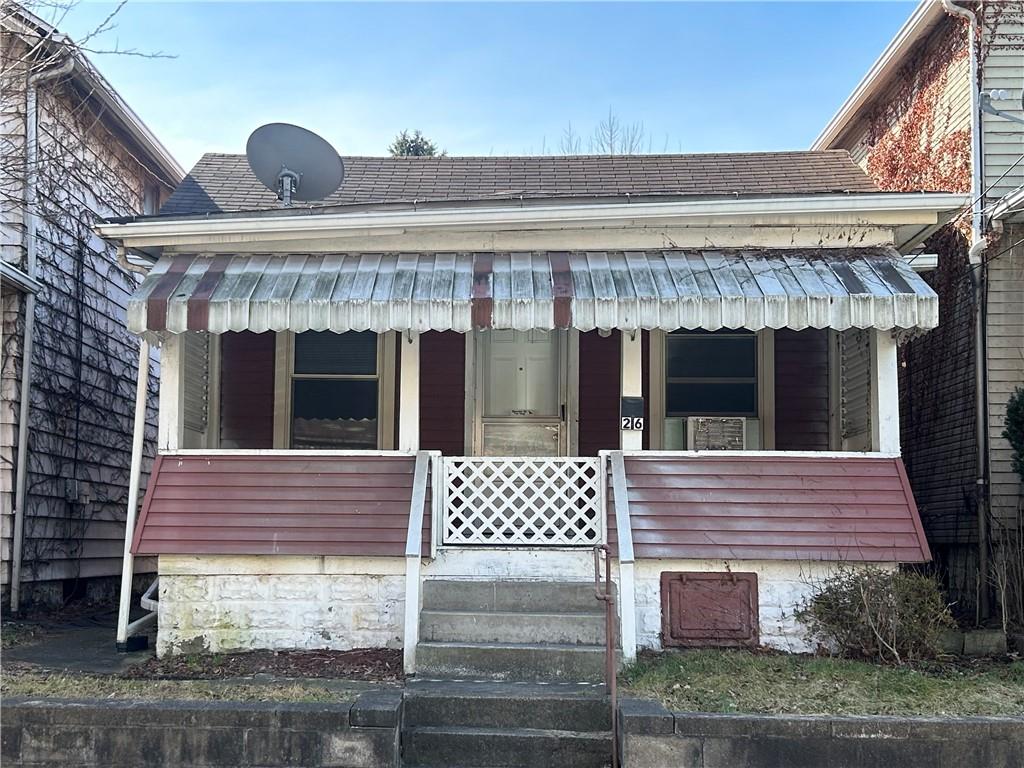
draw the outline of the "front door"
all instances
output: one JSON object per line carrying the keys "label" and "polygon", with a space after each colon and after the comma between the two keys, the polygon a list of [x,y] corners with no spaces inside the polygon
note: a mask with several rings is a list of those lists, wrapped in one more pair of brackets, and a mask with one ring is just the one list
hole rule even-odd
{"label": "front door", "polygon": [[537,330],[523,331],[493,330],[478,334],[477,360],[479,373],[477,390],[481,395],[477,411],[476,454],[488,456],[557,456],[566,454],[567,437],[565,425],[566,359],[565,332]]}

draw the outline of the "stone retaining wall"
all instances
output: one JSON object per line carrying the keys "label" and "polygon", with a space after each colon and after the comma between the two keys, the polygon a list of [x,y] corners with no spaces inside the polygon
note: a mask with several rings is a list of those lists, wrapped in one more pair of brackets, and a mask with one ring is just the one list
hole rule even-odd
{"label": "stone retaining wall", "polygon": [[928,718],[730,715],[726,714],[674,713],[652,701],[624,700],[621,706],[623,768],[779,768],[840,768],[886,766],[906,768],[1016,768],[1024,764],[1024,718]]}
{"label": "stone retaining wall", "polygon": [[260,766],[264,768],[299,765],[309,768],[389,768],[399,764],[399,734],[400,690],[365,693],[353,703],[182,702],[159,701],[30,699],[23,697],[6,697],[2,707],[2,743],[0,757],[2,764],[30,768],[137,768],[144,766],[191,768]]}

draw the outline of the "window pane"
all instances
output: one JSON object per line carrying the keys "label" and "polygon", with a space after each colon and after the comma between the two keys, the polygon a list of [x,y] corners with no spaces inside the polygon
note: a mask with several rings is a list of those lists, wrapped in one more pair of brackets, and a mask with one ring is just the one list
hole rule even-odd
{"label": "window pane", "polygon": [[295,351],[294,370],[295,374],[369,375],[375,375],[377,371],[377,335],[371,331],[342,333],[324,332],[304,332],[295,335]]}
{"label": "window pane", "polygon": [[666,411],[668,416],[705,415],[745,415],[754,416],[757,412],[757,387],[755,383],[669,383],[666,388]]}
{"label": "window pane", "polygon": [[713,334],[672,334],[667,337],[666,354],[666,370],[669,378],[748,378],[756,376],[756,338],[753,334],[738,336],[720,336]]}
{"label": "window pane", "polygon": [[378,417],[377,382],[364,380],[341,380],[302,379],[293,381],[293,411],[292,448],[328,448],[373,449],[377,447]]}

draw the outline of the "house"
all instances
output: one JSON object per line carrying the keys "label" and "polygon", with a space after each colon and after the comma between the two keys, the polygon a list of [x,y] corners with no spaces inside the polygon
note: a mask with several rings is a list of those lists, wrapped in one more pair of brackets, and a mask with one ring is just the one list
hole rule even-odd
{"label": "house", "polygon": [[161,350],[159,452],[130,545],[135,556],[159,557],[158,653],[268,648],[404,647],[409,672],[477,675],[523,655],[569,679],[581,679],[605,640],[594,626],[595,547],[606,547],[613,569],[622,653],[666,645],[720,644],[807,648],[792,611],[817,580],[839,567],[925,562],[930,556],[900,457],[897,345],[936,327],[939,309],[935,294],[904,257],[966,203],[966,194],[881,192],[845,151],[614,157],[343,158],[347,177],[337,192],[316,205],[284,207],[253,176],[244,156],[205,155],[156,215],[112,220],[97,227],[107,240],[153,264],[128,306],[128,328]]}
{"label": "house", "polygon": [[977,3],[977,16],[952,3],[924,0],[815,140],[813,150],[846,149],[882,190],[902,191],[916,189],[969,192],[974,208],[928,238],[913,261],[933,268],[923,276],[940,296],[940,322],[936,331],[909,342],[901,352],[900,387],[904,460],[936,562],[961,613],[971,618],[988,616],[1000,597],[993,584],[1001,559],[1020,557],[1022,480],[1011,469],[1011,448],[1002,435],[1007,402],[1015,387],[1024,385],[1024,103],[1024,2]]}
{"label": "house", "polygon": [[[3,363],[0,369],[0,556],[0,585],[13,610],[34,604],[58,606],[77,596],[112,599],[120,576],[131,443],[136,344],[125,328],[125,307],[139,280],[91,229],[100,218],[156,211],[185,174],[173,158],[76,46],[46,22],[13,3],[5,3],[0,24],[0,292],[2,296]],[[155,453],[155,388],[146,456]],[[140,570],[156,571],[152,558],[139,561]]]}

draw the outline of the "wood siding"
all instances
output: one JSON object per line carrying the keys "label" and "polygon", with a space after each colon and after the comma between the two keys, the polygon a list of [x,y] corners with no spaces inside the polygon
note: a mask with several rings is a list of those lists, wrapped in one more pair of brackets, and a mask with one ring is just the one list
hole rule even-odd
{"label": "wood siding", "polygon": [[[993,258],[988,265],[987,321],[988,406],[990,501],[991,514],[997,527],[1016,526],[1022,501],[1021,480],[1011,467],[1012,448],[1002,435],[1008,400],[1016,387],[1024,387],[1024,243]],[[1001,242],[993,247],[996,255],[1024,237],[1024,226],[1007,227]]]}
{"label": "wood siding", "polygon": [[[165,197],[170,193],[160,174],[140,159],[146,155],[115,128],[99,106],[64,79],[39,85],[38,281],[43,285],[37,298],[27,470],[28,474],[22,574],[24,605],[36,602],[63,603],[62,587],[57,580],[120,575],[129,470],[139,341],[124,327],[128,301],[138,279],[118,266],[115,249],[94,235],[92,227],[100,218],[141,214],[146,184],[156,184]],[[0,424],[0,585],[9,581],[18,409],[18,389],[23,357],[24,302],[4,288]],[[8,68],[0,92],[0,156],[15,162],[25,151],[26,113],[23,64],[29,60],[24,42],[3,29],[0,44]],[[0,182],[0,258],[24,269],[23,177],[8,173]],[[154,350],[145,450],[144,477],[155,449],[158,353]],[[156,565],[148,560],[138,563],[139,571]]]}
{"label": "wood siding", "polygon": [[[1002,0],[983,4],[985,14],[982,75],[982,90],[1007,89],[1012,98],[994,103],[997,108],[1015,115],[1019,119],[1024,118],[1020,95],[1024,79],[1024,2],[1020,0]],[[992,187],[987,193],[988,201],[993,201],[1024,185],[1024,162],[1018,162],[1024,151],[1024,125],[993,115],[982,113],[982,135],[985,188]]]}
{"label": "wood siding", "polygon": [[579,333],[579,396],[578,454],[582,456],[595,456],[602,450],[617,450],[620,444],[619,411],[621,340],[620,333],[616,331],[603,338],[597,331]]}
{"label": "wood siding", "polygon": [[[975,308],[971,283],[965,273],[967,267],[966,244],[957,234],[940,235],[936,248],[940,253],[938,268],[925,277],[940,296],[940,322],[937,328],[901,346],[899,371],[901,438],[902,453],[919,508],[924,528],[935,550],[936,560],[945,565],[949,546],[976,542],[978,529],[976,499],[977,453],[975,418],[975,359],[974,326]],[[971,596],[977,591],[973,578],[967,578],[960,588],[951,583],[952,593]]]}
{"label": "wood siding", "polygon": [[931,559],[901,460],[868,456],[861,458],[832,458],[725,456],[653,456],[626,457],[626,474],[634,548],[637,558],[814,560],[877,562],[922,562]]}
{"label": "wood siding", "polygon": [[147,492],[132,549],[138,554],[192,554],[404,556],[412,492],[415,456],[335,456],[297,452],[291,455],[175,455],[159,457]]}
{"label": "wood siding", "polygon": [[436,450],[445,455],[465,455],[465,413],[466,403],[465,380],[465,359],[466,335],[455,332],[431,332],[420,334],[420,447],[424,450]]}
{"label": "wood siding", "polygon": [[829,338],[827,330],[811,330],[795,331],[781,328],[775,332],[775,449],[780,450],[829,450]]}
{"label": "wood siding", "polygon": [[[944,59],[952,45],[959,50],[966,50],[966,32],[955,29],[956,21],[951,19],[945,24],[940,24],[906,59],[910,73],[934,66],[942,70],[937,78],[941,87],[937,97],[934,126],[928,137],[934,148],[939,146],[945,137],[961,131],[970,131],[971,123],[969,76],[970,68],[968,56],[962,54],[945,64],[933,63],[933,59]],[[862,110],[841,135],[830,145],[829,149],[848,149],[855,163],[867,171],[871,152],[883,136],[900,130],[903,120],[907,118],[906,110],[917,93],[908,93],[905,84],[908,73],[900,70],[881,94]]]}
{"label": "wood siding", "polygon": [[273,447],[274,420],[274,393],[275,337],[272,333],[231,332],[221,335],[221,378],[220,447],[226,449],[265,449]]}

